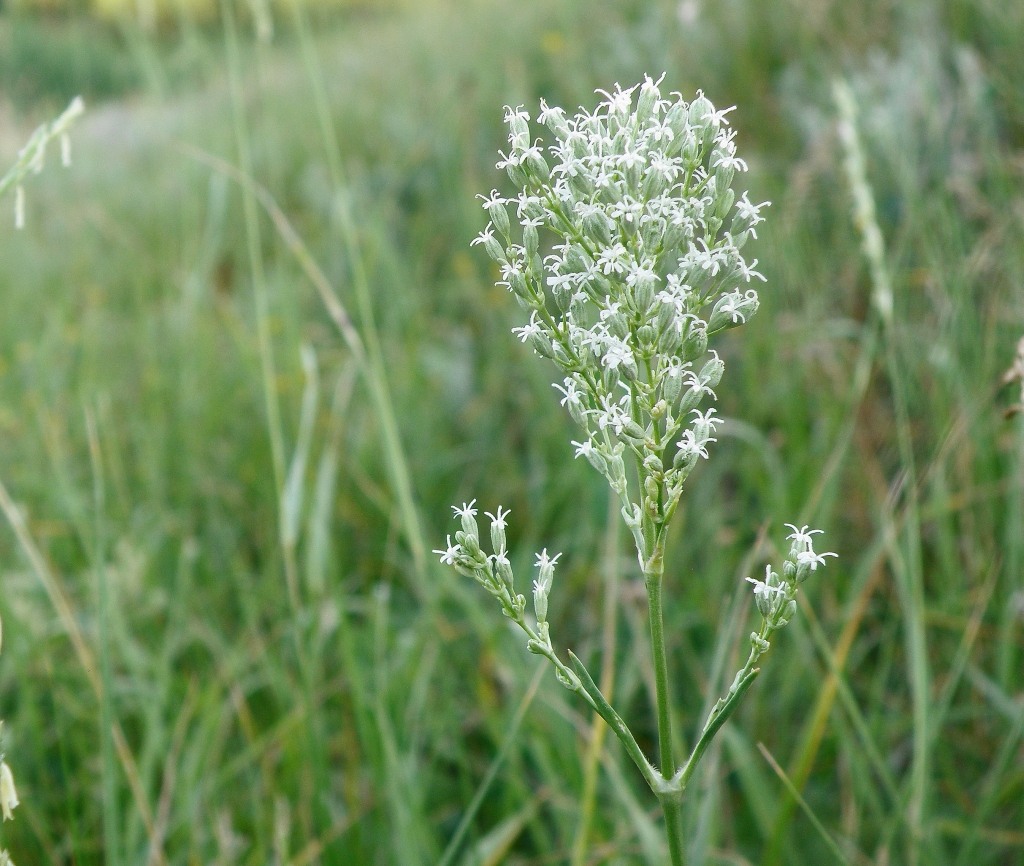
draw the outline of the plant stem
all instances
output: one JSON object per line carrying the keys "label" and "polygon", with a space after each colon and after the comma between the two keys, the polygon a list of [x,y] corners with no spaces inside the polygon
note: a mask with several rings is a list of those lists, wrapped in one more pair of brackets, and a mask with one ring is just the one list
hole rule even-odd
{"label": "plant stem", "polygon": [[[654,666],[659,741],[660,773],[664,780],[672,779],[676,773],[672,735],[671,710],[663,618],[662,589],[663,573],[663,542],[660,538],[655,540],[655,553],[648,561],[646,578],[652,651]],[[672,866],[680,866],[684,863],[680,796],[681,791],[659,796],[665,817],[666,833]]]}
{"label": "plant stem", "polygon": [[663,575],[660,571],[656,573],[647,573],[646,580],[649,608],[649,619],[654,667],[659,743],[660,771],[663,777],[669,780],[675,773],[677,768],[674,760],[671,727],[671,712],[664,633],[662,597],[662,579]]}
{"label": "plant stem", "polygon": [[683,866],[684,858],[681,817],[682,813],[681,802],[677,799],[663,799],[662,804],[666,825],[666,833],[672,866]]}

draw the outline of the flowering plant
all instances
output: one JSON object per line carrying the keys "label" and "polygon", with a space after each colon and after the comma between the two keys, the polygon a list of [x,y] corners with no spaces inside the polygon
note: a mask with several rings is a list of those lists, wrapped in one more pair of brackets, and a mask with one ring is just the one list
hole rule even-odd
{"label": "flowering plant", "polygon": [[[640,85],[607,93],[593,114],[582,111],[572,118],[543,102],[537,119],[555,137],[546,154],[531,136],[529,115],[520,107],[506,109],[510,148],[498,164],[520,190],[516,197],[482,196],[490,221],[476,241],[500,267],[501,282],[529,314],[528,323],[513,332],[561,370],[560,401],[583,432],[575,447],[606,479],[621,504],[621,515],[633,538],[648,597],[661,766],[652,764],[578,658],[570,650],[566,664],[552,643],[546,615],[558,555],[538,554],[532,618],[527,618],[525,597],[516,592],[506,544],[506,510],[489,513],[491,554],[482,550],[474,501],[454,509],[462,527],[439,553],[442,561],[475,580],[498,599],[502,612],[526,632],[528,650],[549,659],[561,684],[580,695],[611,727],[664,807],[671,863],[683,862],[679,801],[704,751],[758,673],[757,660],[769,649],[769,637],[793,617],[798,585],[832,554],[813,551],[813,530],[792,526],[791,547],[780,574],[768,566],[764,580],[751,580],[762,624],[750,637],[749,659],[710,713],[687,760],[678,762],[674,753],[662,599],[667,531],[688,476],[715,440],[716,410],[700,406],[713,400],[725,366],[708,341],[722,331],[742,325],[758,310],[759,298],[751,283],[765,279],[740,252],[756,232],[764,206],[732,192],[732,181],[748,167],[736,156],[735,137],[725,116],[700,92],[689,104],[678,95],[663,100],[658,83],[647,77]],[[541,229],[553,237],[549,255],[542,245]],[[510,209],[519,225],[514,237]]]}

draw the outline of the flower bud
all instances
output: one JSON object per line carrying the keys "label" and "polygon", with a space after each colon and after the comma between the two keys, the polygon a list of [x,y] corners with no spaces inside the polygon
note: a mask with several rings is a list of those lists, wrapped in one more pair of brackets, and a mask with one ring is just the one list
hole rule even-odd
{"label": "flower bud", "polygon": [[669,155],[680,153],[687,138],[692,138],[692,133],[689,132],[688,107],[681,101],[677,101],[669,109],[663,121],[665,126],[671,131],[672,141],[666,150]]}
{"label": "flower bud", "polygon": [[532,196],[522,196],[520,201],[518,210],[521,218],[534,221],[544,220],[546,213],[543,204],[539,198],[531,195]]}
{"label": "flower bud", "polygon": [[642,465],[645,471],[652,477],[659,480],[663,475],[663,464],[660,458],[657,454],[651,453],[645,457]]}
{"label": "flower bud", "polygon": [[570,190],[577,200],[586,201],[594,194],[594,186],[590,177],[580,172],[569,176],[568,183]]}
{"label": "flower bud", "polygon": [[572,288],[562,283],[560,283],[550,288],[551,294],[560,313],[565,314],[570,309],[574,292]]}
{"label": "flower bud", "polygon": [[[735,201],[735,193],[727,183],[720,180],[717,185],[719,191],[715,201],[715,208],[714,215],[721,221],[723,221],[732,208]],[[717,232],[709,233],[713,237]]]}
{"label": "flower bud", "polygon": [[[694,236],[695,221],[691,218],[679,215],[668,221],[662,243],[665,252],[671,254],[687,247]],[[683,290],[689,290],[689,287],[684,285]]]}
{"label": "flower bud", "polygon": [[669,188],[671,181],[667,178],[663,172],[653,169],[649,165],[643,177],[641,189],[641,198],[646,201],[650,201],[657,198]]}
{"label": "flower bud", "polygon": [[534,179],[542,183],[547,181],[550,177],[550,170],[546,160],[538,148],[531,148],[527,150],[525,162],[529,172]]}
{"label": "flower bud", "polygon": [[634,444],[639,445],[643,443],[645,438],[645,432],[636,422],[630,419],[623,426],[623,437]]}
{"label": "flower bud", "polygon": [[738,326],[746,321],[755,314],[759,306],[759,300],[756,291],[751,289],[742,295],[737,289],[720,297],[714,306],[713,311],[708,323],[708,332],[716,332]]}
{"label": "flower bud", "polygon": [[595,210],[583,217],[582,224],[584,233],[599,247],[605,247],[611,244],[611,237],[612,223],[604,212]]}
{"label": "flower bud", "polygon": [[660,335],[669,329],[678,330],[678,310],[670,295],[664,294],[658,298],[658,307],[656,312],[654,326]]}
{"label": "flower bud", "polygon": [[613,393],[621,378],[620,366],[605,366],[602,372],[602,385],[605,393]]}
{"label": "flower bud", "polygon": [[636,311],[645,316],[652,305],[658,284],[658,276],[652,272],[644,272],[638,276],[633,286],[633,298]]}
{"label": "flower bud", "polygon": [[683,416],[687,414],[698,407],[702,401],[706,392],[701,386],[699,381],[691,372],[690,376],[685,379],[684,384],[688,386],[685,391],[683,391],[679,401],[678,410],[679,415]]}
{"label": "flower bud", "polygon": [[682,390],[684,369],[680,363],[676,362],[666,370],[662,379],[662,392],[665,400],[670,404],[674,404]]}
{"label": "flower bud", "polygon": [[603,454],[596,448],[593,447],[592,443],[589,439],[587,442],[578,445],[576,455],[583,455],[596,470],[603,475],[607,475],[609,470],[607,461]]}
{"label": "flower bud", "polygon": [[696,133],[693,129],[689,128],[685,131],[684,136],[680,141],[680,154],[688,170],[692,171],[697,168],[700,162],[700,141]]}
{"label": "flower bud", "polygon": [[645,80],[641,86],[637,102],[636,113],[637,119],[641,124],[645,124],[653,118],[658,100],[660,99],[660,92],[656,84],[649,76],[645,76]]}
{"label": "flower bud", "polygon": [[507,545],[505,529],[506,529],[506,523],[505,519],[509,513],[508,511],[503,512],[502,506],[499,506],[496,514],[487,516],[491,518],[490,535],[492,548],[495,553],[504,553],[507,549]]}
{"label": "flower bud", "polygon": [[788,599],[782,606],[780,611],[776,617],[777,628],[780,628],[788,624],[796,612],[796,603],[795,599]]}
{"label": "flower bud", "polygon": [[694,317],[689,321],[689,326],[682,345],[682,356],[684,360],[692,360],[701,356],[706,352],[708,343],[708,330],[704,322],[698,318]]}
{"label": "flower bud", "polygon": [[559,107],[548,107],[546,103],[542,98],[541,103],[542,111],[538,118],[555,136],[560,142],[565,140],[570,133],[570,129],[568,123],[565,118],[565,111]]}
{"label": "flower bud", "polygon": [[533,296],[529,289],[525,275],[519,269],[509,274],[508,281],[508,286],[510,291],[517,296],[524,299],[528,299]]}
{"label": "flower bud", "polygon": [[498,264],[508,264],[507,253],[500,243],[493,236],[488,234],[484,237],[483,242],[485,250],[490,258]]}
{"label": "flower bud", "polygon": [[654,328],[649,324],[643,324],[637,331],[636,338],[638,347],[642,356],[649,357],[653,356],[656,348],[659,336]]}
{"label": "flower bud", "polygon": [[554,360],[555,356],[554,347],[551,339],[548,333],[542,330],[537,330],[530,333],[529,340],[531,347],[539,356]]}
{"label": "flower bud", "polygon": [[581,273],[585,272],[592,266],[593,262],[591,258],[579,244],[572,244],[567,251],[566,256],[566,264],[570,272],[577,273]]}
{"label": "flower bud", "polygon": [[529,179],[527,173],[521,164],[510,162],[506,168],[507,174],[514,185],[521,188],[527,186]]}
{"label": "flower bud", "polygon": [[509,127],[510,133],[510,141],[515,140],[529,139],[529,114],[520,106],[516,108],[509,106],[505,106],[505,120]]}
{"label": "flower bud", "polygon": [[[524,226],[523,233],[524,245],[527,256],[532,260],[534,257],[539,255],[539,237],[537,229],[533,222],[528,220]],[[539,272],[542,268],[538,265],[536,269]]]}
{"label": "flower bud", "polygon": [[701,370],[698,377],[702,385],[708,388],[713,388],[717,386],[721,380],[725,367],[724,362],[718,357],[717,353],[713,353],[712,359],[707,362]]}
{"label": "flower bud", "polygon": [[505,206],[499,202],[495,202],[486,209],[488,214],[495,227],[502,236],[507,239],[510,237],[510,220]]}
{"label": "flower bud", "polygon": [[504,552],[499,552],[494,555],[493,560],[496,576],[502,585],[507,588],[510,594],[514,595],[514,581],[513,574],[510,562],[507,556]]}
{"label": "flower bud", "polygon": [[607,464],[608,468],[606,474],[613,489],[617,492],[625,491],[626,485],[626,480],[625,465],[621,455],[621,446],[615,446],[619,449],[607,456]]}
{"label": "flower bud", "polygon": [[464,530],[458,530],[455,535],[456,542],[467,559],[479,563],[486,560],[486,556],[482,553],[479,543],[478,535],[466,533]]}
{"label": "flower bud", "polygon": [[629,325],[628,320],[623,312],[616,308],[604,316],[604,320],[610,334],[615,337],[621,340],[625,340],[629,334]]}

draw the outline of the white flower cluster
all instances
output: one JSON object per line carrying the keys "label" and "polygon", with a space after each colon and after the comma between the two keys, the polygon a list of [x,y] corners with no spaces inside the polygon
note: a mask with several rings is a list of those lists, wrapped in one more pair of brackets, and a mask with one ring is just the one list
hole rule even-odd
{"label": "white flower cluster", "polygon": [[[758,295],[747,283],[763,278],[739,252],[763,218],[744,192],[738,200],[730,186],[737,172],[745,171],[724,111],[718,111],[701,93],[689,104],[679,96],[663,100],[657,83],[648,77],[640,85],[608,94],[593,113],[580,112],[570,120],[563,110],[543,103],[537,119],[555,137],[546,154],[530,135],[529,115],[521,108],[507,108],[510,148],[498,164],[521,190],[515,198],[482,197],[491,222],[476,240],[500,266],[501,282],[531,314],[527,325],[513,330],[539,354],[553,360],[564,373],[561,402],[587,434],[576,450],[602,472],[622,499],[625,516],[641,548],[641,521],[662,526],[677,505],[683,481],[714,439],[715,411],[696,408],[719,382],[725,365],[708,347],[708,336],[743,323],[758,310]],[[630,501],[622,458],[625,449],[633,451],[641,468],[642,502]],[[513,237],[510,212],[516,213],[521,240]],[[552,246],[542,248],[540,230],[551,232]]]}
{"label": "white flower cluster", "polygon": [[580,685],[578,678],[558,659],[551,641],[547,616],[549,595],[553,581],[555,568],[561,555],[549,556],[546,549],[536,555],[537,578],[533,584],[533,596],[536,627],[527,622],[525,616],[526,598],[516,592],[512,567],[507,555],[506,534],[508,511],[499,506],[496,513],[484,512],[490,520],[490,539],[493,552],[489,556],[481,550],[476,504],[474,500],[461,506],[452,506],[454,516],[461,522],[461,529],[455,533],[455,544],[449,534],[446,548],[433,550],[443,564],[452,566],[460,573],[475,580],[497,599],[505,616],[517,624],[528,635],[527,648],[532,652],[546,657],[554,664],[557,678],[564,686],[576,690]]}
{"label": "white flower cluster", "polygon": [[[754,585],[755,602],[763,620],[763,633],[759,639],[764,640],[768,634],[788,624],[796,609],[796,597],[799,585],[820,565],[826,565],[826,557],[836,557],[836,553],[831,552],[817,553],[813,550],[813,535],[823,531],[806,527],[799,528],[791,524],[785,524],[794,531],[787,537],[792,541],[789,553],[783,566],[783,579],[767,565],[765,580],[745,579]],[[752,636],[753,641],[758,636]]]}

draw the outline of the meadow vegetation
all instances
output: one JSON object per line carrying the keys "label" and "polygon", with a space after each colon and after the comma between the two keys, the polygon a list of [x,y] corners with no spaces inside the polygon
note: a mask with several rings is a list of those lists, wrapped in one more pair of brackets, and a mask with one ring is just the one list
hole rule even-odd
{"label": "meadow vegetation", "polygon": [[[451,530],[449,504],[479,496],[483,508],[511,507],[510,558],[524,576],[541,546],[563,554],[548,616],[560,640],[610,683],[643,748],[656,752],[642,585],[599,476],[571,454],[575,430],[550,386],[549,369],[508,332],[523,319],[473,240],[485,221],[475,196],[494,187],[504,105],[592,105],[594,90],[667,72],[662,88],[732,106],[752,200],[774,202],[748,251],[766,276],[759,315],[724,345],[717,453],[688,479],[670,549],[664,617],[687,739],[740,663],[753,615],[744,577],[762,572],[763,535],[779,538],[783,519],[825,527],[837,560],[802,592],[800,610],[695,780],[685,806],[689,864],[812,864],[845,862],[996,865],[1024,859],[1024,435],[1019,384],[1003,381],[1024,329],[1024,7],[985,0],[791,4],[550,0],[395,3],[311,21],[297,4],[274,4],[272,40],[255,39],[247,4],[222,2],[220,20],[158,31],[0,9],[0,176],[34,128],[81,92],[89,110],[75,125],[73,166],[28,179],[25,229],[14,232],[13,197],[0,200],[0,454],[1,746],[17,776],[21,804],[0,840],[18,864],[662,864],[660,815],[614,737],[591,749],[596,723],[531,655],[484,595],[429,556]],[[856,214],[836,80],[847,83],[883,257],[864,255],[865,216]],[[49,32],[78,47],[78,77],[44,51],[34,79],[25,69]]]}

